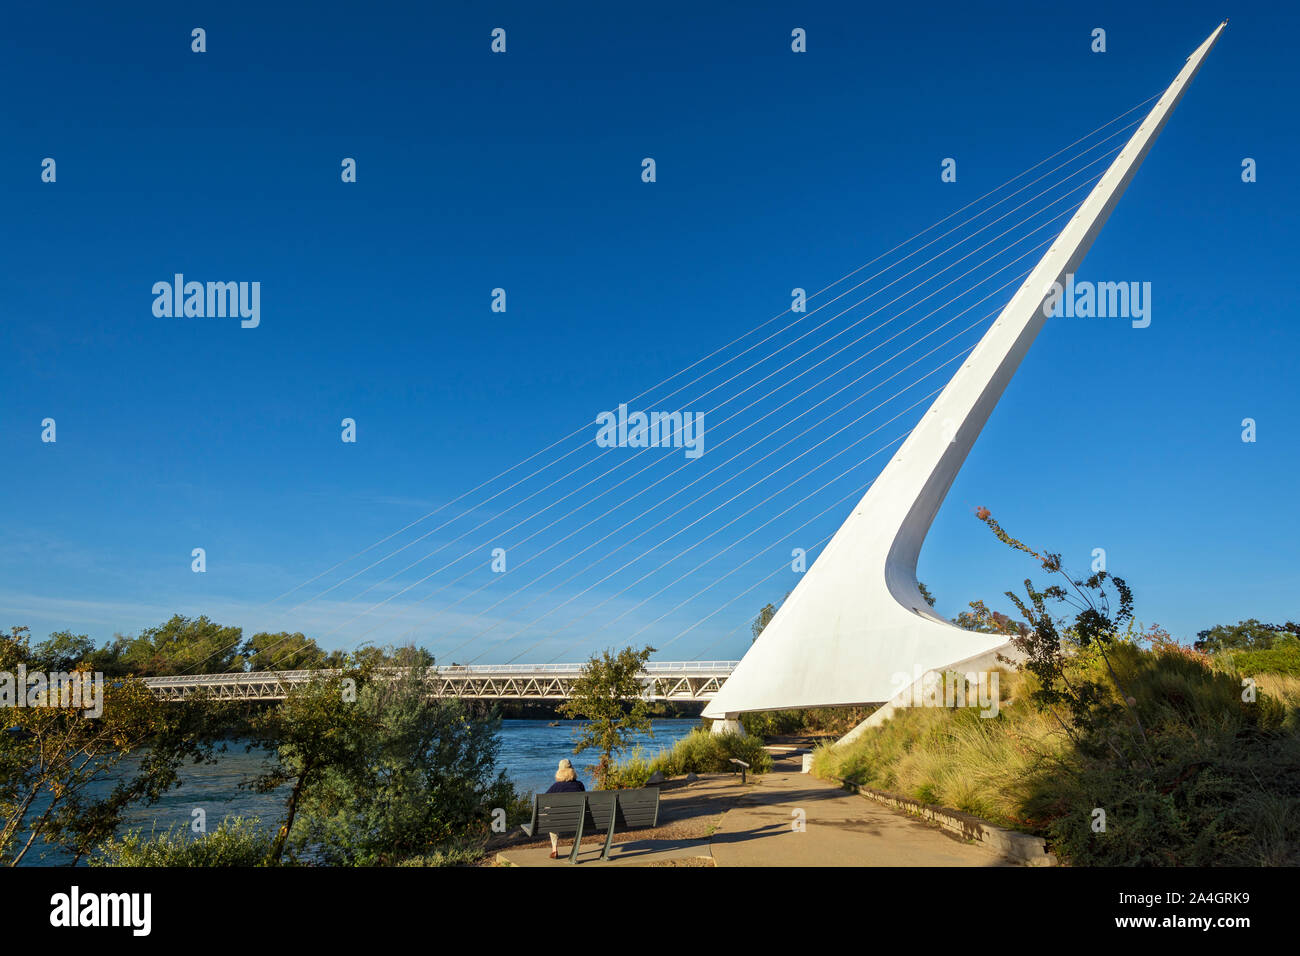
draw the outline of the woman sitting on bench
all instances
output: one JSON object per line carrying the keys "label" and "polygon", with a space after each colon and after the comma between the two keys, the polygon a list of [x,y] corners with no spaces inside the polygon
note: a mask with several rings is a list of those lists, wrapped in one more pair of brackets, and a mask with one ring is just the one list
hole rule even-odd
{"label": "woman sitting on bench", "polygon": [[[568,758],[560,759],[555,776],[555,783],[545,792],[549,793],[570,792],[580,792],[585,791],[585,787],[577,778],[576,772]],[[551,831],[550,836],[552,848],[550,858],[555,859],[558,855],[558,835]]]}

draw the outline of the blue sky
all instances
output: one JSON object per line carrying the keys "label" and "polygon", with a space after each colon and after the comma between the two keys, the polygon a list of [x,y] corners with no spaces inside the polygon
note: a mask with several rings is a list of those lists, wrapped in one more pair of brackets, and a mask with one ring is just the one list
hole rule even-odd
{"label": "blue sky", "polygon": [[[1225,14],[1232,21],[1080,270],[1080,279],[1152,282],[1152,325],[1083,318],[1048,322],[955,483],[922,552],[920,574],[950,616],[1037,570],[996,543],[971,513],[984,504],[1014,533],[1085,572],[1097,547],[1136,590],[1138,617],[1186,638],[1219,621],[1295,618],[1297,425],[1295,280],[1296,12],[1273,4],[1005,5],[727,5],[393,5],[137,4],[129,14],[88,3],[7,11],[0,75],[11,92],[3,111],[0,429],[0,622],[111,638],[186,612],[255,630],[304,630],[330,647],[415,638],[445,660],[546,661],[647,639],[668,659],[739,657],[756,609],[795,586],[788,556],[832,533],[901,436],[948,374],[894,393],[975,342],[979,328],[868,393],[910,357],[855,385],[853,378],[932,326],[921,325],[867,357],[872,339],[795,376],[892,313],[831,338],[890,298],[891,291],[800,339],[831,307],[713,373],[713,367],[787,322],[792,288],[820,289],[1160,91]],[[747,335],[633,408],[705,411],[706,454],[595,448],[594,418]],[[178,272],[195,281],[260,281],[262,322],[153,316],[151,287]],[[277,602],[275,598],[439,507],[445,510]],[[578,429],[579,436],[475,495],[457,497]],[[908,356],[915,356],[1005,301],[1011,287]],[[572,448],[565,465],[482,501]],[[935,326],[1016,273],[1002,277],[927,321]],[[936,286],[1011,242],[1011,235],[935,282]],[[408,549],[355,579],[338,582],[405,544]],[[489,51],[492,28],[507,29],[507,53]],[[491,548],[506,548],[507,573],[491,573]],[[342,158],[357,159],[357,183],[340,182]],[[191,28],[207,30],[207,53],[191,53]],[[1258,161],[1258,182],[1241,182],[1242,158]],[[943,158],[957,159],[957,182],[940,182]],[[807,30],[807,53],[790,51],[793,28]],[[1090,52],[1093,28],[1107,30],[1107,52]],[[41,182],[42,158],[57,160],[57,182]],[[641,182],[642,158],[656,159],[657,182]],[[57,420],[57,443],[40,441],[44,418]],[[339,440],[346,417],[357,420],[357,443]],[[206,549],[207,572],[190,571],[194,547]],[[1245,417],[1257,420],[1257,442],[1240,440]],[[507,290],[507,312],[489,309],[496,287]]]}

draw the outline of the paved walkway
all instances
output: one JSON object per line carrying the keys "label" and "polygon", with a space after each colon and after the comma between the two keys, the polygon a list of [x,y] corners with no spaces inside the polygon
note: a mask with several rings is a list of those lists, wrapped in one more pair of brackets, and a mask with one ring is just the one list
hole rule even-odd
{"label": "paved walkway", "polygon": [[1003,866],[1011,864],[993,852],[957,838],[944,831],[811,776],[797,772],[777,770],[757,778],[757,785],[723,816],[720,828],[711,836],[711,854],[716,866]]}
{"label": "paved walkway", "polygon": [[[777,756],[773,772],[740,782],[738,776],[712,775],[666,793],[655,838],[626,838],[614,844],[608,863],[598,859],[604,842],[584,842],[579,857],[580,866],[946,866],[1008,866],[1013,864],[988,849],[966,842],[938,828],[798,771],[799,755]],[[521,866],[568,866],[566,852],[572,845],[561,840],[561,859],[549,860],[549,846],[509,848],[496,855],[499,863]],[[658,838],[664,830],[681,835]]]}

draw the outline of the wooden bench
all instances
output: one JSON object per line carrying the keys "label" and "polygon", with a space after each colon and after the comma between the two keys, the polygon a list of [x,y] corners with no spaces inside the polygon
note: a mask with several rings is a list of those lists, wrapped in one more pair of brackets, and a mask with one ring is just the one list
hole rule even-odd
{"label": "wooden bench", "polygon": [[588,821],[594,829],[606,831],[601,860],[608,860],[615,830],[620,820],[625,830],[656,827],[659,807],[659,788],[653,787],[632,790],[575,792],[539,794],[534,797],[531,820],[520,827],[528,837],[545,832],[573,838],[573,847],[568,859],[571,864],[577,863],[581,840]]}

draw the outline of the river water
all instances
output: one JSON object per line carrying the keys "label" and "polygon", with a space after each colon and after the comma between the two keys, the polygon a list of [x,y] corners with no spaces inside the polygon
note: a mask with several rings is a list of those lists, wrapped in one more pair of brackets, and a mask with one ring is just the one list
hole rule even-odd
{"label": "river water", "polygon": [[[125,816],[123,830],[134,829],[164,831],[173,826],[189,827],[195,810],[203,809],[209,830],[229,815],[260,818],[265,825],[277,824],[284,812],[284,794],[259,794],[239,785],[260,773],[266,756],[260,751],[247,752],[243,743],[233,742],[215,764],[183,767],[180,773],[183,785],[168,792],[158,803],[150,806],[134,805]],[[585,765],[595,762],[591,751],[576,756],[572,753],[576,730],[582,722],[574,720],[560,720],[552,727],[545,720],[503,719],[498,767],[523,791],[542,792],[552,784],[559,759],[569,757],[589,789],[593,784]],[[660,748],[669,749],[701,722],[691,719],[657,719],[652,722],[653,736],[637,734],[631,748],[639,746],[646,757],[653,756]],[[23,864],[64,865],[69,858],[58,848],[46,848],[40,853],[35,845]]]}

